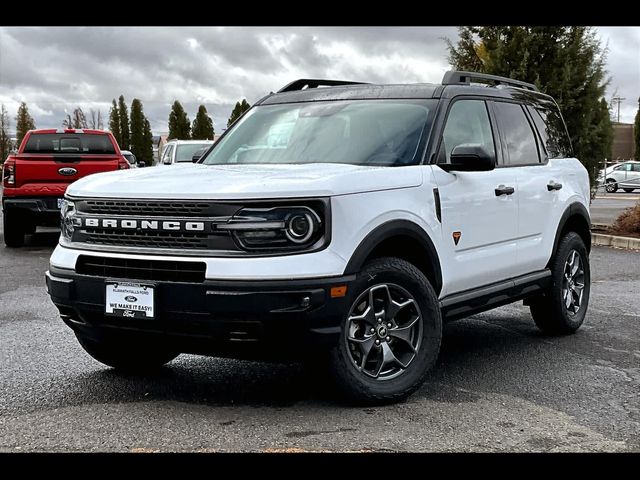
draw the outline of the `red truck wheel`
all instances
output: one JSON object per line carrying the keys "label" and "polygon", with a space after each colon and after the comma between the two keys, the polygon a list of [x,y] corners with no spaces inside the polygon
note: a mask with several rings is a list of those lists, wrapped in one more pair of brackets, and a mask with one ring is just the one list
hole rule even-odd
{"label": "red truck wheel", "polygon": [[7,247],[20,247],[24,245],[25,229],[23,223],[17,216],[15,212],[5,211],[4,213],[3,220],[4,240]]}

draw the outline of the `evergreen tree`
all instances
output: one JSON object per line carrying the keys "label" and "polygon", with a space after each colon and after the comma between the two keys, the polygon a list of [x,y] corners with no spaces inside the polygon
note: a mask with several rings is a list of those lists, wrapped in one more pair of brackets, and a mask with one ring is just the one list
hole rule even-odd
{"label": "evergreen tree", "polygon": [[208,116],[206,108],[204,105],[200,105],[195,120],[194,118],[192,129],[192,139],[205,140],[213,140],[214,136],[214,131],[212,119]]}
{"label": "evergreen tree", "polygon": [[12,144],[9,133],[10,123],[10,119],[7,111],[3,103],[0,107],[0,165],[5,161],[12,149]]}
{"label": "evergreen tree", "polygon": [[236,103],[229,119],[228,118],[227,128],[231,126],[244,112],[250,109],[250,106],[246,100],[247,99],[243,99],[243,100]]}
{"label": "evergreen tree", "polygon": [[28,111],[28,108],[25,102],[21,102],[20,106],[19,106],[16,118],[16,133],[17,141],[16,146],[18,149],[24,137],[29,130],[35,129],[35,123]]}
{"label": "evergreen tree", "polygon": [[130,116],[130,149],[137,159],[143,160],[144,144],[144,130],[145,120],[142,103],[139,99],[135,98],[132,102]]}
{"label": "evergreen tree", "polygon": [[190,122],[185,110],[177,99],[173,104],[169,117],[169,129],[168,140],[174,139],[185,140],[190,139]]}
{"label": "evergreen tree", "polygon": [[638,99],[639,107],[635,117],[634,128],[635,150],[635,158],[640,160],[640,98]]}
{"label": "evergreen tree", "polygon": [[459,40],[455,46],[447,39],[450,63],[458,70],[468,70],[514,78],[536,84],[541,91],[554,97],[562,111],[573,146],[575,156],[581,160],[589,172],[592,182],[599,163],[610,156],[610,144],[599,143],[593,139],[607,139],[612,133],[611,123],[602,118],[602,101],[608,81],[605,70],[606,50],[602,49],[594,28],[581,26],[575,27],[549,26],[541,27],[492,27],[459,27]]}
{"label": "evergreen tree", "polygon": [[120,132],[119,116],[118,107],[115,99],[113,99],[111,108],[109,114],[109,128],[119,146],[123,145],[122,144],[122,140]]}
{"label": "evergreen tree", "polygon": [[121,149],[130,150],[130,139],[129,118],[126,104],[125,103],[124,95],[120,95],[118,102],[118,106],[119,126],[120,132],[121,142],[118,142]]}
{"label": "evergreen tree", "polygon": [[147,166],[151,166],[153,163],[153,142],[152,133],[149,120],[146,117],[144,121],[143,142],[143,147],[142,156],[141,160],[145,162]]}

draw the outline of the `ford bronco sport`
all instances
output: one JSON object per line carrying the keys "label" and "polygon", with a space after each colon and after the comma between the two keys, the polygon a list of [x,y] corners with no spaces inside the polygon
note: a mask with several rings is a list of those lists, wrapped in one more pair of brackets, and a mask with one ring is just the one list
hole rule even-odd
{"label": "ford bronco sport", "polygon": [[98,174],[74,183],[68,190],[62,210],[62,233],[46,274],[47,290],[66,324],[72,328],[84,349],[99,362],[120,369],[143,370],[161,366],[183,352],[243,358],[298,358],[330,367],[335,384],[353,401],[381,403],[402,399],[417,389],[438,357],[443,323],[523,299],[537,325],[546,335],[575,333],[585,319],[590,293],[589,251],[591,246],[588,172],[574,156],[564,122],[555,101],[530,84],[505,78],[465,72],[447,72],[441,84],[377,85],[327,80],[298,80],[256,102],[197,162],[165,170],[145,169]]}
{"label": "ford bronco sport", "polygon": [[3,221],[5,244],[9,247],[23,246],[25,234],[34,233],[38,225],[60,226],[60,209],[67,186],[78,179],[93,173],[129,168],[129,164],[121,155],[116,141],[111,133],[99,130],[67,129],[42,129],[27,132],[16,154],[8,157],[3,166],[2,181],[3,186],[2,197]]}

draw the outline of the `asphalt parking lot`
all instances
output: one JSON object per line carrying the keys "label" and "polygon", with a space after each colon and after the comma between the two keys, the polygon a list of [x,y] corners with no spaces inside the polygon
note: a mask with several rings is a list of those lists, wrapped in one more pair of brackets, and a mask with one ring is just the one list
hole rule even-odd
{"label": "asphalt parking lot", "polygon": [[0,249],[0,451],[130,451],[134,452],[197,451],[560,451],[640,451],[640,253],[595,247],[591,256],[594,283],[590,308],[585,325],[576,335],[560,338],[546,338],[536,330],[526,308],[517,303],[446,326],[440,359],[423,387],[405,403],[384,407],[360,408],[341,405],[300,365],[276,365],[183,355],[153,376],[121,375],[97,363],[81,350],[70,330],[59,320],[45,290],[43,276],[57,238],[56,232],[34,235],[25,249]]}
{"label": "asphalt parking lot", "polygon": [[616,193],[612,194],[600,195],[593,200],[591,204],[590,209],[592,223],[610,225],[614,223],[617,218],[625,209],[633,206],[640,202],[640,189],[638,193],[626,194],[622,194]]}

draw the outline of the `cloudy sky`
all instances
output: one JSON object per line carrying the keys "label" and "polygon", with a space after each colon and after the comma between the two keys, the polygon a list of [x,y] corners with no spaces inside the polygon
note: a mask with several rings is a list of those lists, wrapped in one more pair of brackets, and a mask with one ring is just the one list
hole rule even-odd
{"label": "cloudy sky", "polygon": [[[136,97],[141,99],[155,133],[166,132],[170,105],[176,99],[182,102],[192,121],[200,103],[206,104],[218,134],[225,126],[235,101],[244,98],[251,103],[297,78],[332,78],[379,82],[439,82],[448,67],[444,37],[457,39],[455,27],[250,27],[219,28],[215,27],[107,27],[101,28],[53,27],[33,28],[0,28],[0,102],[6,106],[13,120],[19,101],[26,101],[38,128],[59,127],[67,112],[79,105],[87,114],[90,109],[99,110],[107,117],[111,99],[123,93],[128,104]],[[621,105],[621,121],[632,122],[637,109],[640,90],[640,27],[599,27],[598,33],[604,45],[609,47],[607,68],[612,79],[607,96],[609,100],[615,93],[626,98]]]}

